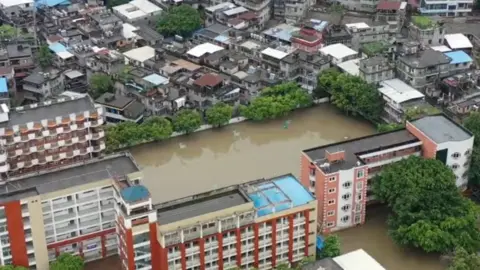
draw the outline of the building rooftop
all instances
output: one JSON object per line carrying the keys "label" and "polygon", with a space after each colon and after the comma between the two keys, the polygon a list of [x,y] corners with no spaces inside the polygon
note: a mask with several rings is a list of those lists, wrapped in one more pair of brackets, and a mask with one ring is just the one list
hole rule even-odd
{"label": "building rooftop", "polygon": [[105,93],[95,100],[95,103],[101,104],[106,106],[113,107],[119,109],[123,109],[128,105],[134,101],[134,99],[132,98],[121,95],[117,95],[112,93]]}
{"label": "building rooftop", "polygon": [[322,54],[331,56],[336,59],[341,59],[352,55],[356,55],[357,53],[356,51],[343,44],[339,43],[335,44],[334,44],[321,48],[320,51]]}
{"label": "building rooftop", "polygon": [[425,134],[425,135],[438,144],[451,141],[463,141],[468,139],[474,136],[468,131],[461,126],[456,123],[452,120],[443,115],[433,115],[431,116],[427,116],[417,120],[411,122],[411,124]]}
{"label": "building rooftop", "polygon": [[49,45],[49,49],[55,53],[64,52],[68,51],[67,50],[66,47],[62,44],[58,42],[54,42],[56,43],[53,43]]}
{"label": "building rooftop", "polygon": [[447,52],[445,54],[446,56],[452,59],[450,63],[451,64],[455,64],[468,63],[473,61],[471,57],[466,53],[465,52],[460,50],[461,51],[457,51]]}
{"label": "building rooftop", "polygon": [[357,249],[359,250],[354,251],[338,256],[332,259],[341,267],[342,270],[387,270],[382,266],[378,262],[362,249]]}
{"label": "building rooftop", "polygon": [[8,182],[4,185],[0,187],[0,202],[22,199],[34,195],[43,194],[69,188],[75,186],[126,175],[140,171],[132,158],[126,154],[119,154],[121,155],[110,156],[99,159],[91,160],[75,164],[71,167],[49,172],[39,172],[34,176],[22,178],[14,181]]}
{"label": "building rooftop", "polygon": [[169,81],[169,79],[155,73],[153,73],[143,78],[143,80],[144,80],[156,86],[161,85],[167,84]]}
{"label": "building rooftop", "polygon": [[282,211],[307,204],[315,199],[311,193],[305,189],[305,187],[292,175],[285,175],[270,179],[267,181],[258,183],[251,185],[248,182],[245,191],[257,210],[257,215],[259,217]]}
{"label": "building rooftop", "polygon": [[147,188],[142,185],[134,185],[136,186],[132,186],[122,189],[121,191],[121,195],[123,199],[127,202],[135,202],[145,200],[150,198],[150,194]]}
{"label": "building rooftop", "polygon": [[452,51],[448,46],[442,45],[438,45],[440,46],[431,46],[430,48],[433,50],[441,52],[448,52]]}
{"label": "building rooftop", "polygon": [[34,0],[0,0],[0,5],[2,5],[4,7],[10,7],[25,4],[33,4],[34,2]]}
{"label": "building rooftop", "polygon": [[344,160],[342,161],[330,164],[329,173],[352,168],[360,161],[357,155],[367,152],[377,150],[388,147],[419,141],[417,138],[405,129],[390,132],[371,135],[342,142],[331,144],[309,149],[303,151],[311,160],[319,166],[327,161],[326,158],[326,151],[333,153],[340,151],[344,151]]}
{"label": "building rooftop", "polygon": [[380,86],[379,90],[382,94],[395,103],[400,104],[407,101],[418,99],[423,99],[424,95],[420,92],[399,79],[391,79],[380,82],[381,88]]}
{"label": "building rooftop", "polygon": [[454,50],[461,49],[468,49],[473,48],[473,46],[469,39],[465,35],[460,33],[455,33],[457,34],[447,34],[445,35],[445,39],[449,47]]}
{"label": "building rooftop", "polygon": [[274,58],[277,59],[282,59],[288,55],[286,52],[271,48],[265,48],[261,53]]}
{"label": "building rooftop", "polygon": [[30,46],[21,45],[11,44],[12,45],[7,45],[7,51],[9,58],[19,58],[30,57],[32,56],[32,52]]}
{"label": "building rooftop", "polygon": [[123,53],[123,55],[135,61],[142,62],[142,63],[146,61],[155,57],[155,49],[149,46],[144,46],[142,47],[136,48]]}
{"label": "building rooftop", "polygon": [[216,74],[208,73],[195,80],[194,83],[195,84],[201,87],[205,87],[206,86],[210,87],[214,87],[219,84],[223,81],[223,78],[220,76]]}
{"label": "building rooftop", "polygon": [[234,8],[236,7],[236,5],[232,3],[228,2],[226,2],[211,6],[207,7],[204,9],[212,13],[218,10],[222,10]]}
{"label": "building rooftop", "polygon": [[450,63],[451,59],[441,52],[430,49],[420,52],[420,55],[411,55],[400,57],[399,59],[406,64],[412,67],[417,68],[425,68],[437,65],[446,64]]}
{"label": "building rooftop", "polygon": [[359,74],[360,69],[359,66],[360,59],[356,58],[358,59],[354,59],[350,60],[337,64],[338,68],[339,68],[344,72],[349,74],[353,76],[358,76]]}
{"label": "building rooftop", "polygon": [[15,125],[22,125],[31,122],[39,122],[46,119],[54,119],[61,116],[67,116],[73,113],[80,113],[86,111],[90,111],[96,109],[92,101],[88,95],[85,96],[73,98],[69,97],[65,97],[53,100],[46,101],[41,103],[33,104],[21,107],[11,108],[9,115],[9,121],[0,123],[0,128],[11,127]]}
{"label": "building rooftop", "polygon": [[156,205],[159,224],[167,224],[230,208],[248,203],[252,203],[257,212],[257,216],[262,216],[282,211],[303,205],[315,200],[312,194],[306,190],[300,182],[292,175],[286,175],[273,178],[256,180],[244,184],[231,186],[220,189],[207,192]]}
{"label": "building rooftop", "polygon": [[292,33],[297,31],[301,29],[300,28],[292,25],[286,24],[281,24],[262,32],[266,36],[287,42],[291,42],[290,41],[292,37]]}
{"label": "building rooftop", "polygon": [[402,5],[402,2],[400,1],[391,1],[383,0],[379,2],[377,6],[377,10],[399,10]]}
{"label": "building rooftop", "polygon": [[0,93],[8,93],[7,79],[3,77],[1,77],[0,80]]}
{"label": "building rooftop", "polygon": [[318,261],[313,262],[301,267],[302,270],[345,270],[337,264],[332,258],[326,258]]}
{"label": "building rooftop", "polygon": [[220,46],[209,43],[204,43],[199,45],[198,45],[188,51],[187,54],[198,58],[199,57],[201,57],[206,54],[211,54],[218,51],[223,50],[224,50],[224,48]]}
{"label": "building rooftop", "polygon": [[359,23],[355,23],[345,24],[346,28],[352,30],[356,29],[357,30],[362,30],[370,28],[370,26],[364,22],[357,22]]}

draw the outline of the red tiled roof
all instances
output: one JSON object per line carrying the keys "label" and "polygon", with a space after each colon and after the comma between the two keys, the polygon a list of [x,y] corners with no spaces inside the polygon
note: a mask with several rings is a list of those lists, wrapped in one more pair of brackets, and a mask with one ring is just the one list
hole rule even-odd
{"label": "red tiled roof", "polygon": [[61,36],[57,35],[52,35],[47,38],[49,41],[55,43],[53,42],[57,42],[63,40],[63,38]]}
{"label": "red tiled roof", "polygon": [[384,1],[386,0],[379,2],[377,6],[377,10],[398,10],[400,7],[402,2]]}
{"label": "red tiled roof", "polygon": [[0,74],[3,75],[10,73],[12,73],[13,69],[12,67],[0,67]]}
{"label": "red tiled roof", "polygon": [[249,11],[251,12],[248,12],[244,13],[237,17],[239,18],[247,21],[252,20],[257,18],[257,14],[253,12]]}
{"label": "red tiled roof", "polygon": [[210,73],[202,76],[193,82],[195,84],[202,87],[207,86],[213,87],[219,84],[224,80],[220,76]]}

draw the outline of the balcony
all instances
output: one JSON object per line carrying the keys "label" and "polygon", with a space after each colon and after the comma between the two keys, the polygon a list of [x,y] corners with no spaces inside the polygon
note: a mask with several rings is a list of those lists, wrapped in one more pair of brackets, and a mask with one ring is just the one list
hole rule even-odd
{"label": "balcony", "polygon": [[76,231],[77,229],[77,225],[75,224],[71,224],[69,225],[64,227],[58,228],[56,228],[56,231],[57,235],[68,232],[72,231]]}

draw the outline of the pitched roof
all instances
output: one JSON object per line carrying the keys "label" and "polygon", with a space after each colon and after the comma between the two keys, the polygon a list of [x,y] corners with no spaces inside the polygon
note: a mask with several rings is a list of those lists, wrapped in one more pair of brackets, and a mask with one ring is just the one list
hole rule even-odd
{"label": "pitched roof", "polygon": [[207,86],[213,87],[217,85],[223,81],[222,77],[219,76],[215,74],[210,73],[202,76],[193,82],[195,84],[202,87]]}

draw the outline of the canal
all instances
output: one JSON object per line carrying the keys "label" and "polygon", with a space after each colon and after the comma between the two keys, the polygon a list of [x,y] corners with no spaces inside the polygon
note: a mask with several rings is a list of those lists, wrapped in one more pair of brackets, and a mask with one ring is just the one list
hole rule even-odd
{"label": "canal", "polygon": [[[147,144],[131,149],[132,154],[144,172],[144,183],[152,193],[154,202],[158,203],[230,185],[265,177],[270,177],[290,173],[298,176],[300,165],[300,152],[304,149],[371,134],[375,132],[374,127],[358,119],[347,117],[330,105],[326,104],[298,111],[283,119],[261,123],[246,122],[217,129],[174,138],[163,142]],[[370,212],[366,225],[338,233],[343,241],[343,252],[363,248],[380,262],[389,270],[411,269],[434,270],[442,269],[436,258],[407,252],[395,246],[388,237],[385,223],[386,210]]]}

